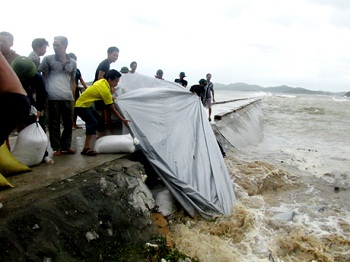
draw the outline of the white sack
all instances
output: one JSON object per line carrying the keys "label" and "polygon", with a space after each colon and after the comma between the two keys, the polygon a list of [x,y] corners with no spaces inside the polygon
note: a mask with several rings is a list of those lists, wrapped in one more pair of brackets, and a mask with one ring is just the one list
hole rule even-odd
{"label": "white sack", "polygon": [[155,198],[156,204],[158,207],[158,211],[159,211],[165,216],[167,216],[176,212],[177,210],[175,206],[175,200],[173,196],[169,190],[167,189],[162,190],[164,191],[159,192]]}
{"label": "white sack", "polygon": [[132,138],[130,134],[126,134],[128,135],[110,135],[102,137],[96,140],[94,150],[98,153],[133,153],[135,150],[135,143],[133,138]]}
{"label": "white sack", "polygon": [[19,132],[17,140],[15,145],[12,151],[11,151],[15,158],[24,164],[28,166],[32,166],[41,163],[48,145],[48,140],[47,136],[42,128],[39,123],[36,122],[28,126]]}

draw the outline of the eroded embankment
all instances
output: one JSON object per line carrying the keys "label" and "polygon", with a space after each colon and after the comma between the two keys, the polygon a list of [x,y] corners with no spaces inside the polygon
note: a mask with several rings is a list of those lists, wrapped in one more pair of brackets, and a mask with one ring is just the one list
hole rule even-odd
{"label": "eroded embankment", "polygon": [[[0,261],[56,261],[105,261],[113,257],[123,257],[122,251],[131,246],[143,245],[158,233],[152,219],[150,209],[154,207],[154,200],[148,187],[143,183],[142,178],[145,172],[143,164],[122,158],[94,168],[90,170],[40,189],[26,196],[12,201],[1,210],[0,227]],[[132,256],[137,260],[137,253]]]}

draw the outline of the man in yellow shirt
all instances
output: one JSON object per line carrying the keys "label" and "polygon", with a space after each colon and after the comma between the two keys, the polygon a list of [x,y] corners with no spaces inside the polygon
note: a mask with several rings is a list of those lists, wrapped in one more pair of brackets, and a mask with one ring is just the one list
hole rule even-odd
{"label": "man in yellow shirt", "polygon": [[85,122],[86,130],[86,137],[85,141],[84,148],[80,154],[90,156],[95,156],[97,153],[90,148],[91,138],[96,135],[97,131],[103,134],[107,128],[106,124],[104,120],[96,110],[92,106],[95,101],[102,100],[106,106],[108,106],[113,114],[118,118],[127,126],[129,121],[123,118],[118,112],[115,107],[112,95],[112,91],[117,85],[121,76],[119,72],[113,69],[106,72],[103,79],[98,80],[91,86],[85,90],[77,100],[75,105],[75,109],[79,117]]}

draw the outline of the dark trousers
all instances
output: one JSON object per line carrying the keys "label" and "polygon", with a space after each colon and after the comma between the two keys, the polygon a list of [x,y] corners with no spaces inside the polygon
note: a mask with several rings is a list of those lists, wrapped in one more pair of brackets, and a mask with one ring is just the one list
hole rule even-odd
{"label": "dark trousers", "polygon": [[83,108],[75,107],[75,110],[80,118],[85,122],[86,130],[86,135],[96,135],[97,131],[101,132],[106,130],[106,126],[105,122],[95,109],[93,107],[87,108]]}
{"label": "dark trousers", "polygon": [[[60,100],[48,100],[49,128],[49,132],[50,142],[53,150],[55,151],[59,149],[66,150],[71,148],[73,120],[73,116],[74,106],[73,108],[74,101]],[[62,121],[63,128],[62,135],[60,130],[61,124],[61,119]]]}

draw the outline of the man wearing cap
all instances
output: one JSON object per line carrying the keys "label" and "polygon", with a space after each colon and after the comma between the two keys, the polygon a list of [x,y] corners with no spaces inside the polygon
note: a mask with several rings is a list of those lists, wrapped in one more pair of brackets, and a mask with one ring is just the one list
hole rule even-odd
{"label": "man wearing cap", "polygon": [[205,91],[206,81],[205,79],[200,79],[199,81],[199,85],[195,85],[191,86],[190,91],[195,94],[199,97],[202,102],[203,100],[203,96]]}
{"label": "man wearing cap", "polygon": [[128,67],[124,66],[123,66],[120,71],[120,73],[121,73],[125,74],[130,72]]}
{"label": "man wearing cap", "polygon": [[36,111],[36,115],[34,120],[29,118],[27,123],[24,124],[28,125],[32,123],[37,119],[39,123],[45,132],[45,126],[43,117],[41,117],[42,113],[46,107],[47,103],[47,93],[44,80],[41,74],[37,72],[37,68],[33,61],[29,57],[20,56],[12,62],[11,66],[17,75],[23,87],[27,93],[31,104],[31,106],[35,107]]}
{"label": "man wearing cap", "polygon": [[184,87],[187,87],[188,83],[188,82],[183,78],[187,76],[185,74],[184,72],[180,72],[179,76],[180,77],[176,79],[173,81],[180,84]]}
{"label": "man wearing cap", "polygon": [[[20,56],[11,63],[11,66],[18,77],[23,87],[27,93],[32,108],[30,114],[24,122],[17,125],[17,130],[20,131],[31,124],[37,121],[40,125],[46,134],[45,120],[43,113],[47,106],[47,94],[44,77],[38,72],[35,64],[29,57]],[[51,163],[55,162],[49,157],[48,151],[45,151],[43,158],[44,162],[53,164]]]}
{"label": "man wearing cap", "polygon": [[156,73],[155,78],[159,79],[164,80],[163,77],[163,71],[160,69],[158,69]]}

